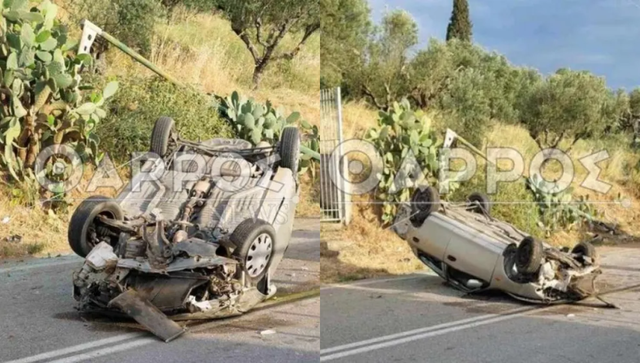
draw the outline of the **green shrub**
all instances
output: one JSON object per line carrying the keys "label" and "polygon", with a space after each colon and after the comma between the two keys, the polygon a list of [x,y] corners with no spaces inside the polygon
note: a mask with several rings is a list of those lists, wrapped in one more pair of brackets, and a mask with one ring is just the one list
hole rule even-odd
{"label": "green shrub", "polygon": [[575,226],[579,226],[594,219],[599,216],[599,213],[591,203],[590,205],[588,196],[580,196],[577,201],[573,199],[572,194],[573,188],[568,188],[563,191],[558,191],[556,186],[535,175],[527,179],[526,183],[527,187],[531,192],[539,208],[541,217],[540,224],[548,234],[559,229],[570,229]]}
{"label": "green shrub", "polygon": [[[401,103],[395,102],[389,112],[379,111],[378,127],[369,130],[366,135],[367,140],[372,142],[383,160],[383,169],[378,177],[379,181],[377,192],[378,199],[384,203],[382,217],[383,222],[390,223],[396,214],[396,207],[398,203],[409,201],[413,190],[425,181],[420,178],[434,179],[437,174],[438,165],[436,144],[437,140],[429,119],[421,110],[413,111],[408,101],[404,99]],[[408,156],[413,153],[415,164]]]}
{"label": "green shrub", "polygon": [[[239,95],[235,90],[228,98],[214,97],[220,115],[226,119],[239,137],[248,141],[255,145],[263,141],[273,145],[279,141],[283,128],[292,125],[298,126],[301,133],[301,143],[308,148],[319,153],[319,130],[317,126],[309,124],[307,121],[300,119],[300,113],[296,111],[285,117],[285,111],[280,107],[274,108],[270,101],[263,104]],[[309,171],[314,179],[317,166],[317,161],[305,153],[301,158],[299,172],[303,174]]]}
{"label": "green shrub", "polygon": [[152,35],[156,24],[164,15],[164,9],[159,0],[71,0],[72,11],[71,16],[76,23],[85,18],[99,26],[105,31],[117,38],[131,48],[146,56],[150,54]]}
{"label": "green shrub", "polygon": [[[523,179],[515,182],[499,183],[497,187],[497,193],[489,196],[492,203],[491,214],[494,218],[508,222],[524,232],[540,238],[544,237],[544,231],[538,224],[540,217],[540,212],[532,193],[527,188]],[[486,193],[486,176],[484,167],[479,165],[477,174],[470,180],[460,183],[458,187],[450,194],[446,196],[449,201],[454,202],[464,202],[469,195],[474,192]]]}
{"label": "green shrub", "polygon": [[194,90],[179,87],[156,77],[151,78],[134,77],[121,81],[121,91],[112,99],[110,116],[104,121],[103,127],[98,132],[103,142],[104,150],[109,153],[111,157],[119,161],[124,161],[133,152],[145,151],[149,150],[150,135],[155,121],[162,116],[168,116],[173,118],[182,137],[192,140],[204,140],[215,137],[234,137],[234,132],[224,119],[220,118],[216,109],[212,107],[209,97]]}

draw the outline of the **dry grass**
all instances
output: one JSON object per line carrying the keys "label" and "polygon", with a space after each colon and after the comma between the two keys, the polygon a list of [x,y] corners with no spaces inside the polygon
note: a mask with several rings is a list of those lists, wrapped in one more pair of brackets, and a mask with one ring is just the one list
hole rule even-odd
{"label": "dry grass", "polygon": [[[319,80],[320,68],[319,35],[312,36],[295,59],[290,62],[272,63],[265,72],[260,88],[254,92],[251,81],[254,63],[244,44],[232,31],[228,22],[219,15],[201,14],[193,14],[181,8],[174,16],[174,20],[159,25],[153,43],[150,60],[160,68],[183,83],[191,85],[204,92],[225,96],[235,91],[262,102],[269,100],[276,106],[281,106],[288,112],[299,111],[305,119],[314,124],[319,125]],[[125,77],[131,74],[143,74],[152,75],[151,71],[136,63],[123,53],[114,50],[109,55],[110,64],[119,64],[109,69],[109,75]],[[282,46],[288,48],[297,40],[289,34],[283,41]]]}
{"label": "dry grass", "polygon": [[367,197],[355,199],[352,222],[346,228],[339,228],[329,225],[323,225],[321,232],[321,281],[325,283],[346,281],[392,274],[403,274],[410,273],[423,268],[422,263],[414,257],[407,243],[390,230],[380,226],[377,213],[371,206]]}

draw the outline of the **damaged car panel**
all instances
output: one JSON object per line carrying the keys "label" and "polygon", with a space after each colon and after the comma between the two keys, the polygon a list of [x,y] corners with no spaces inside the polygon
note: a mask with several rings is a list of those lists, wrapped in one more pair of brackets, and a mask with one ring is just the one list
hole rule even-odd
{"label": "damaged car panel", "polygon": [[269,279],[282,259],[291,237],[298,193],[297,170],[300,142],[297,128],[288,127],[283,130],[282,139],[275,147],[265,146],[253,147],[247,141],[218,139],[197,143],[179,139],[172,119],[161,118],[156,122],[151,139],[151,151],[160,156],[146,161],[137,175],[116,199],[97,196],[87,198],[74,212],[69,225],[69,241],[73,250],[85,259],[84,266],[73,274],[74,296],[82,311],[119,312],[131,316],[163,340],[168,341],[183,333],[167,315],[181,319],[220,318],[242,314],[275,294],[276,289]]}
{"label": "damaged car panel", "polygon": [[421,261],[453,286],[465,292],[476,292],[484,290],[500,290],[520,300],[539,303],[559,303],[579,300],[596,295],[595,280],[601,272],[595,249],[589,242],[581,242],[571,250],[551,247],[521,231],[508,223],[494,219],[490,214],[490,202],[486,196],[476,193],[472,194],[465,205],[457,206],[440,202],[438,191],[432,187],[418,189],[414,194],[410,205],[403,205],[394,225],[395,232],[408,242],[414,253]]}

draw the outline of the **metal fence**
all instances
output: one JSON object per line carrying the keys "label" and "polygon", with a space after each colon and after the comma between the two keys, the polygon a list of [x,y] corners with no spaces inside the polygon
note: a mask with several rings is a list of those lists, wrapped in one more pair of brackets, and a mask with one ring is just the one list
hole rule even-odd
{"label": "metal fence", "polygon": [[342,144],[343,140],[342,133],[342,113],[340,88],[321,90],[320,99],[321,108],[320,139],[321,168],[320,175],[321,196],[320,201],[322,214],[321,221],[326,222],[339,222],[347,224],[350,219],[350,199],[343,177],[346,173],[346,165],[341,160],[343,155]]}

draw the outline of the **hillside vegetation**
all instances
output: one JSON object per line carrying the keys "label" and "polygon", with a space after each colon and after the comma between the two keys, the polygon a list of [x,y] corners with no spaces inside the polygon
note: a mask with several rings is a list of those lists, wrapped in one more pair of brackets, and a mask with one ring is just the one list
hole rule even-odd
{"label": "hillside vegetation", "polygon": [[[355,198],[353,224],[343,229],[323,231],[323,279],[330,281],[366,277],[379,274],[409,272],[421,267],[406,244],[389,230],[397,201],[407,201],[419,183],[437,184],[439,171],[426,163],[439,155],[427,133],[435,132],[440,145],[446,129],[450,128],[481,150],[491,147],[507,147],[515,149],[525,158],[525,178],[534,155],[546,148],[556,148],[569,153],[575,167],[572,189],[564,192],[528,188],[524,179],[517,182],[499,184],[497,193],[491,196],[493,203],[492,214],[556,245],[569,246],[598,234],[605,238],[602,243],[621,243],[640,240],[637,227],[640,172],[640,155],[636,150],[640,119],[640,88],[630,91],[609,89],[605,79],[588,71],[564,68],[545,76],[536,69],[512,65],[501,53],[487,51],[473,41],[467,0],[455,1],[447,41],[431,39],[425,47],[419,48],[418,26],[411,14],[401,10],[387,11],[379,24],[373,24],[367,0],[322,0],[322,59],[321,82],[324,87],[341,86],[344,91],[345,138],[365,138],[383,147],[380,152],[384,159],[384,174],[375,192]],[[605,149],[610,158],[597,164],[602,170],[598,179],[613,186],[605,195],[580,186],[588,174],[578,159]],[[486,191],[485,163],[478,157],[478,173],[469,181],[460,183],[443,199],[461,203],[470,192]],[[542,176],[552,182],[561,175],[562,167],[556,160],[543,163]],[[409,148],[423,162],[409,171],[401,167],[401,158]],[[389,180],[399,176],[401,180],[421,172],[425,178],[419,182],[413,181],[401,187],[390,186]],[[414,110],[426,111],[427,117],[414,125]],[[407,138],[394,138],[400,129],[407,133]],[[511,168],[509,162],[499,167]]]}
{"label": "hillside vegetation", "polygon": [[[178,5],[152,23],[149,34],[134,34],[148,37],[148,46],[136,49],[142,51],[154,63],[189,87],[181,88],[166,82],[115,48],[107,50],[102,72],[91,80],[96,87],[116,79],[120,84],[119,90],[108,104],[108,115],[98,126],[96,131],[102,141],[100,148],[113,158],[119,174],[126,179],[131,171],[126,163],[129,152],[147,150],[151,128],[158,117],[165,115],[174,117],[181,133],[190,138],[234,137],[233,129],[218,114],[213,104],[213,94],[224,97],[234,91],[263,103],[269,100],[276,106],[281,106],[288,112],[299,111],[304,119],[312,124],[319,125],[319,80],[320,64],[319,35],[312,35],[293,60],[271,64],[265,71],[260,88],[255,91],[251,81],[252,63],[249,54],[223,14],[210,10],[203,11]],[[88,194],[75,192],[67,197],[68,207],[60,210],[45,210],[38,204],[29,204],[27,192],[8,181],[0,189],[0,219],[5,218],[6,223],[0,223],[0,257],[7,257],[34,254],[42,255],[69,252],[65,230],[72,211]],[[302,190],[297,212],[299,216],[315,216],[319,215],[317,183],[308,173],[302,177]],[[74,22],[87,15],[77,0],[53,1],[61,7],[57,18],[69,24],[70,33],[77,38],[80,34],[79,28]],[[131,33],[118,33],[117,37],[133,46],[137,44]],[[289,34],[282,40],[285,45],[296,43],[298,34]],[[94,168],[87,165],[82,183],[86,186]],[[109,189],[95,192],[109,196],[115,195],[116,191]],[[129,1],[136,7],[153,0]],[[97,9],[110,2],[90,2]]]}

